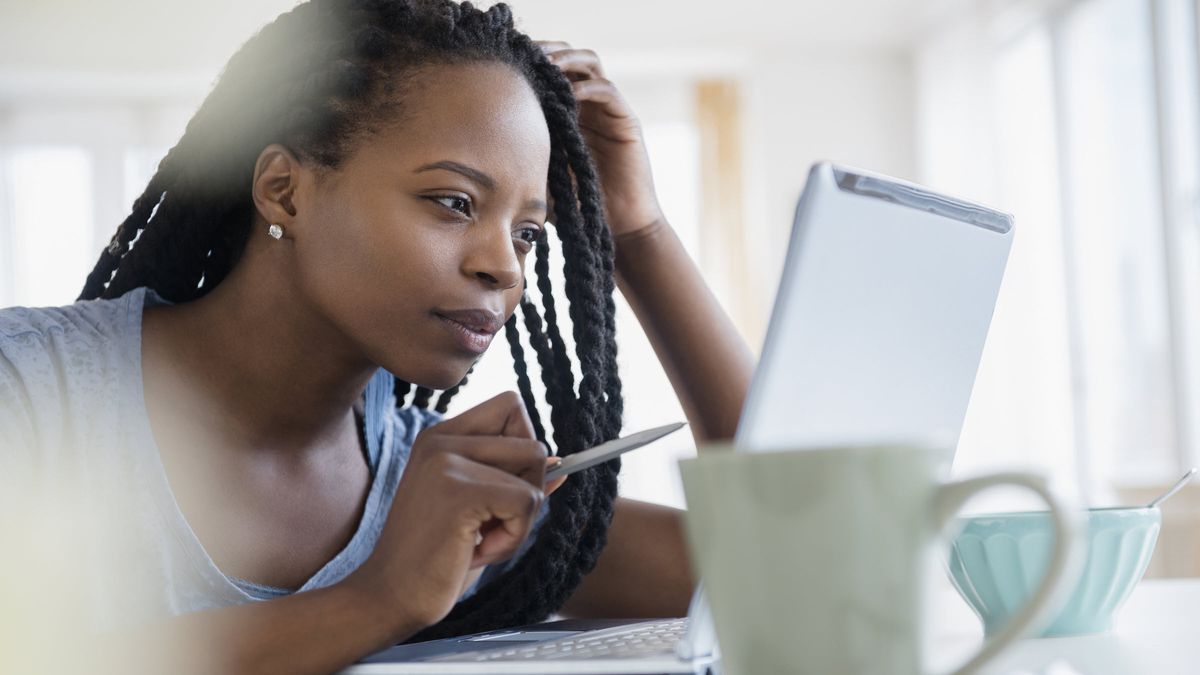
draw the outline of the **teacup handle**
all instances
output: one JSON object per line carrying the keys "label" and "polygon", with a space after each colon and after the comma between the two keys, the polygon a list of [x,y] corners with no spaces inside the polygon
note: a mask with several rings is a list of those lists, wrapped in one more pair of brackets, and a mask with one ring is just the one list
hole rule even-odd
{"label": "teacup handle", "polygon": [[934,512],[939,531],[945,528],[969,498],[986,489],[1001,485],[1011,485],[1026,488],[1038,494],[1049,507],[1055,534],[1054,546],[1049,567],[1039,587],[1024,608],[999,631],[986,639],[978,651],[963,665],[954,671],[953,675],[964,675],[975,672],[985,663],[991,660],[1017,639],[1025,636],[1049,613],[1057,610],[1055,601],[1063,594],[1069,591],[1074,570],[1080,561],[1081,545],[1078,514],[1068,508],[1052,494],[1043,478],[1029,473],[999,473],[941,485],[935,497]]}

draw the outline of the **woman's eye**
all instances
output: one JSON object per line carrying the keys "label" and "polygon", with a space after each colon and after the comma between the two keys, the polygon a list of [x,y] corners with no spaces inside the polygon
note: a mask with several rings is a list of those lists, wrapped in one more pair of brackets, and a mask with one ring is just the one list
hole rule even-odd
{"label": "woman's eye", "polygon": [[517,231],[515,235],[519,241],[520,241],[527,245],[524,247],[526,251],[530,250],[536,243],[542,231],[538,228],[529,227],[531,228],[523,228]]}
{"label": "woman's eye", "polygon": [[469,199],[462,197],[449,195],[451,196],[436,196],[429,198],[434,201],[451,210],[467,216],[471,216],[471,204]]}

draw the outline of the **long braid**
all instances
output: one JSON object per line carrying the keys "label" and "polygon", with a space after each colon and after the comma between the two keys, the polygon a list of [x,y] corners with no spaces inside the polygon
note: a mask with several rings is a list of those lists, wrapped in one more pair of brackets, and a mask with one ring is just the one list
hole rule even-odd
{"label": "long braid", "polygon": [[520,334],[517,325],[517,318],[515,314],[505,322],[506,339],[509,343],[518,381],[518,389],[521,394],[537,439],[542,442],[546,443],[546,434],[532,389],[532,385],[529,376],[523,348],[520,342]]}
{"label": "long braid", "polygon": [[406,399],[412,388],[412,384],[399,378],[395,378],[394,393],[397,408],[402,408],[406,407]]}
{"label": "long braid", "polygon": [[[575,134],[584,148],[576,123],[563,124],[575,109],[562,105],[563,96],[570,94],[570,86],[564,75],[542,58],[537,72],[542,82],[542,103],[551,131],[551,154],[549,186],[555,205],[555,225],[564,249],[566,291],[582,376],[572,434],[560,440],[559,454],[566,456],[619,434],[619,408],[619,400],[605,400],[603,393],[605,360],[610,352],[601,346],[607,334],[603,293],[601,253],[590,246],[592,238],[584,231],[607,227],[600,213],[581,214],[574,185],[582,177],[571,175],[562,135]],[[484,629],[474,618],[480,615],[504,617],[497,626],[531,622],[545,617],[534,607],[561,606],[575,586],[593,567],[606,541],[606,532],[612,517],[620,461],[614,461],[575,476],[552,495],[550,514],[526,556],[492,584],[506,590],[489,597],[474,596],[459,604],[441,623],[414,636],[412,640],[425,640]],[[517,600],[516,595],[529,595],[534,601],[527,604]],[[546,578],[560,578],[562,584],[544,584]],[[539,283],[544,307],[549,293]]]}
{"label": "long braid", "polygon": [[[572,301],[570,306],[574,338],[583,376],[580,385],[580,409],[593,412],[600,425],[595,443],[614,438],[620,432],[622,407],[616,359],[611,236],[600,206],[598,181],[578,125],[574,99],[565,76],[548,62],[537,66],[547,81],[556,84],[546,89],[558,100],[542,99],[552,133],[558,135],[562,150],[574,180],[552,165],[550,185],[555,197],[558,231],[563,242],[565,289]],[[581,514],[588,522],[576,525],[580,538],[576,568],[586,573],[594,566],[595,558],[586,552],[602,551],[613,512],[613,499],[616,493],[619,462],[610,462],[591,474],[593,503]],[[576,228],[561,226],[564,214],[568,223],[575,222],[586,238],[586,244],[576,237]],[[579,195],[571,196],[568,185],[576,186]]]}
{"label": "long braid", "polygon": [[[556,228],[564,249],[564,289],[568,296],[577,299],[568,305],[575,342],[575,355],[579,359],[582,376],[579,385],[579,409],[585,411],[599,411],[601,401],[598,374],[602,353],[595,350],[595,332],[603,330],[603,304],[596,299],[600,285],[597,275],[594,252],[589,248],[586,236],[581,230],[582,219],[573,190],[567,192],[571,179],[565,164],[565,152],[560,148],[555,149],[552,144],[550,182],[555,204]],[[594,427],[594,422],[604,417],[600,415],[577,415],[578,434],[583,436],[588,444],[600,442],[600,430]]]}
{"label": "long braid", "polygon": [[[523,297],[520,305],[520,309],[527,332],[538,361],[548,401],[561,401],[573,399],[570,395],[564,395],[561,385],[555,366],[555,356],[543,328],[541,319],[536,307],[527,297]],[[552,403],[551,420],[555,427],[555,444],[559,444],[564,422],[562,420],[565,414],[562,406],[554,406]]]}
{"label": "long braid", "polygon": [[[565,291],[574,345],[573,355],[565,343],[549,277],[549,248],[544,236],[536,243],[535,276],[542,311],[527,297],[520,302],[521,322],[512,316],[505,327],[522,396],[541,439],[546,436],[532,391],[518,329],[524,326],[539,364],[557,452],[565,456],[617,436],[621,420],[620,385],[616,370],[611,240],[599,200],[599,184],[578,125],[570,83],[529,38],[514,29],[510,9],[501,3],[485,11],[449,0],[309,0],[277,18],[239,49],[147,186],[89,274],[79,299],[114,297],[145,285],[171,300],[183,303],[203,296],[222,281],[238,261],[255,218],[251,190],[254,165],[263,148],[276,142],[321,167],[333,169],[373,130],[395,119],[402,105],[406,75],[421,66],[473,62],[498,62],[511,66],[529,82],[543,108],[552,141],[547,189],[555,204],[553,220],[563,253]],[[611,520],[619,461],[615,461],[576,474],[549,498],[550,510],[528,552],[495,581],[456,606],[443,621],[414,636],[414,640],[453,635],[539,620],[558,609],[597,562]],[[434,391],[417,386],[410,405],[429,407]],[[396,405],[403,405],[413,386],[396,378]],[[439,397],[436,407],[442,410],[464,381]],[[580,374],[577,388],[571,365],[574,360]]]}
{"label": "long braid", "polygon": [[[614,250],[610,232],[603,218],[602,198],[597,177],[584,141],[579,132],[574,98],[568,88],[565,94],[560,90],[553,101],[544,101],[543,106],[552,129],[557,129],[561,135],[564,159],[574,177],[578,193],[577,202],[573,199],[563,209],[585,226],[579,229],[587,239],[580,252],[599,262],[599,270],[594,264],[577,267],[581,273],[576,282],[596,291],[591,302],[571,304],[590,311],[591,316],[581,322],[581,317],[572,313],[578,355],[588,354],[604,361],[594,372],[602,375],[601,387],[612,405],[606,407],[605,432],[618,433],[623,404],[616,364],[614,277]],[[543,68],[546,78],[564,77],[551,63]],[[584,326],[602,328],[603,335],[580,336]],[[568,251],[578,243],[564,240],[564,250]],[[601,303],[598,308],[593,302]]]}
{"label": "long braid", "polygon": [[[549,275],[549,246],[544,236],[539,238],[535,246],[535,274],[542,304],[545,310],[545,332],[536,308],[531,303],[523,302],[522,307],[526,327],[531,337],[531,343],[538,355],[548,399],[562,401],[561,405],[552,407],[551,420],[555,430],[554,439],[556,445],[561,446],[577,433],[578,407],[574,398],[574,379],[569,354],[558,327],[558,321],[555,301]],[[548,340],[548,346],[542,346]]]}
{"label": "long braid", "polygon": [[[568,155],[578,188],[580,208],[585,222],[593,223],[593,227],[587,228],[590,248],[602,263],[601,271],[599,275],[600,287],[599,299],[603,304],[602,319],[603,333],[594,346],[601,349],[604,363],[599,372],[604,378],[603,389],[611,404],[606,407],[610,415],[606,421],[610,429],[616,424],[615,432],[619,432],[623,402],[616,362],[614,246],[609,228],[605,225],[602,218],[603,208],[596,172],[581,137],[568,134],[567,141],[571,143]],[[566,120],[574,120],[573,114],[568,116]]]}
{"label": "long braid", "polygon": [[111,279],[122,259],[128,250],[131,243],[148,223],[162,197],[159,174],[150,180],[144,192],[135,200],[131,213],[120,225],[108,245],[103,249],[96,265],[87,278],[80,299],[98,298]]}
{"label": "long braid", "polygon": [[423,409],[427,409],[435,392],[430,388],[422,386],[418,386],[415,391],[412,406]]}
{"label": "long braid", "polygon": [[435,411],[443,414],[447,412],[449,404],[454,396],[465,386],[474,370],[474,366],[472,366],[461,380],[457,384],[441,393],[438,398],[435,407]]}

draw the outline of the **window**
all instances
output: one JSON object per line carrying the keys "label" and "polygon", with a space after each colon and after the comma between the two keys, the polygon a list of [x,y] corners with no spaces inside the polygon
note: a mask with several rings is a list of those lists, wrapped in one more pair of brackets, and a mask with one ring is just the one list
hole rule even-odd
{"label": "window", "polygon": [[103,248],[127,214],[135,197],[143,190],[159,160],[182,131],[194,105],[186,102],[166,101],[155,102],[116,100],[89,102],[13,98],[22,103],[0,108],[0,209],[0,308],[12,305],[59,305],[73,303]]}
{"label": "window", "polygon": [[1149,3],[1139,0],[1090,0],[1069,11],[1057,29],[1057,57],[1064,206],[1063,221],[1067,232],[1066,265],[1077,334],[1080,385],[1075,403],[1082,408],[1077,445],[1088,456],[1091,473],[1102,480],[1152,479],[1175,472],[1176,419],[1185,412],[1175,408],[1172,352],[1159,157]]}
{"label": "window", "polygon": [[3,265],[0,272],[0,298],[18,300],[22,304],[33,306],[58,305],[71,300],[78,294],[93,254],[92,163],[88,154],[78,147],[64,147],[29,145],[0,150],[0,182],[4,197],[0,214],[0,233],[2,233]]}
{"label": "window", "polygon": [[1012,464],[1039,467],[1051,474],[1060,487],[1096,503],[1111,501],[1114,487],[1167,480],[1197,457],[1195,414],[1200,377],[1197,314],[1200,309],[1200,242],[1197,238],[1198,150],[1196,7],[1188,0],[1081,0],[1065,3],[1032,3],[1033,15],[981,10],[948,26],[917,52],[923,181],[1013,210],[1019,228],[964,432],[955,469],[978,470]]}

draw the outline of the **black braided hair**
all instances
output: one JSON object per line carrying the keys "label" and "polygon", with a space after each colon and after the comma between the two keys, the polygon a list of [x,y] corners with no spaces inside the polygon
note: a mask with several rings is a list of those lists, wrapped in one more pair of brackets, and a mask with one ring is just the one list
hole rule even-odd
{"label": "black braided hair", "polygon": [[[224,279],[242,254],[254,216],[251,188],[255,162],[263,147],[278,142],[306,160],[334,170],[365,134],[399,115],[406,77],[422,66],[478,62],[503,62],[523,75],[539,99],[552,138],[548,190],[554,204],[553,218],[561,245],[566,297],[580,379],[576,385],[571,354],[561,333],[549,275],[550,247],[544,232],[536,244],[535,277],[542,310],[526,296],[520,302],[521,321],[514,315],[505,325],[520,389],[540,440],[547,438],[527,370],[519,329],[523,323],[540,367],[557,453],[565,456],[617,436],[621,425],[622,401],[616,361],[612,238],[603,217],[599,183],[577,120],[576,104],[568,80],[531,39],[514,28],[511,10],[502,3],[485,10],[450,0],[308,0],[268,24],[230,59],[221,77],[166,156],[91,271],[79,299],[112,298],[144,285],[177,304],[202,297]],[[618,460],[577,474],[550,498],[550,511],[529,551],[499,578],[453,608],[447,617],[411,639],[432,639],[542,620],[561,606],[596,563],[612,517],[619,464]],[[416,386],[412,405],[429,407],[434,391]],[[435,407],[443,411],[464,382],[440,394]],[[397,380],[396,403],[402,407],[413,385]]]}
{"label": "black braided hair", "polygon": [[420,408],[427,409],[435,393],[433,389],[422,386],[418,386],[415,391],[412,405]]}

